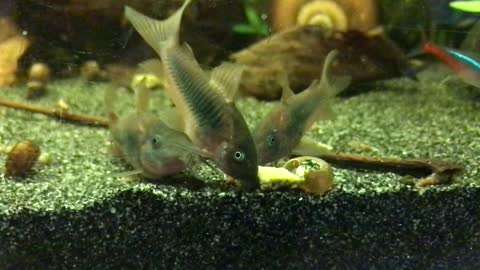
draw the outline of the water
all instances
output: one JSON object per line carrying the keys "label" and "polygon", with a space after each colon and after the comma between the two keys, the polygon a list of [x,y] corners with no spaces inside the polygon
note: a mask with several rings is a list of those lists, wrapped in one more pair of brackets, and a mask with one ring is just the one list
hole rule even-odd
{"label": "water", "polygon": [[[160,58],[123,15],[125,4],[153,18],[166,19],[182,5],[181,0],[161,1],[145,0],[99,1],[5,0],[0,3],[0,125],[0,265],[2,269],[102,268],[209,268],[400,269],[477,269],[480,265],[478,219],[480,135],[480,72],[478,68],[478,15],[451,9],[446,1],[318,1],[328,12],[310,13],[313,4],[293,7],[295,1],[246,0],[242,1],[194,0],[186,9],[180,25],[180,39],[192,48],[193,58],[186,48],[181,56],[198,62],[197,73],[182,70],[186,83],[205,82],[203,94],[190,94],[200,102],[189,103],[187,110],[204,103],[220,102],[219,107],[202,107],[194,113],[213,116],[198,128],[196,118],[174,108],[182,105],[174,98],[176,74],[154,75],[137,66],[147,59]],[[350,77],[351,85],[336,97],[320,104],[331,106],[335,117],[308,117],[306,130],[289,130],[331,148],[334,153],[351,155],[345,165],[330,161],[335,173],[332,190],[324,195],[310,195],[287,181],[273,190],[265,187],[253,191],[242,188],[242,182],[226,177],[242,161],[243,149],[234,138],[248,138],[264,120],[285,128],[302,126],[297,110],[314,106],[288,92],[279,82],[287,75],[290,89],[298,95],[322,75],[325,56],[333,50],[339,51],[325,76],[333,85]],[[170,127],[188,135],[191,144],[177,143],[157,144],[146,131],[151,124],[137,121],[121,143],[132,142],[127,154],[119,152],[108,128],[116,118],[106,112],[104,97],[115,91],[114,113],[120,118],[147,110]],[[189,169],[157,180],[142,176],[142,151],[152,151],[151,157],[164,161],[176,151],[154,152],[157,147],[180,147],[205,161],[194,163],[180,159]],[[38,146],[41,152],[36,162],[13,161],[12,147],[25,140]],[[236,96],[231,92],[235,85],[235,73],[209,72],[226,60],[245,66]],[[266,136],[264,140],[281,147],[295,136]],[[219,140],[234,149],[231,157],[217,154]],[[281,107],[285,115],[268,119],[270,110]],[[25,173],[5,177],[11,165]],[[273,163],[260,165],[282,167],[288,156]],[[445,167],[430,167],[429,160],[441,160]],[[19,155],[35,160],[35,155],[24,149]],[[237,107],[241,116],[222,109]],[[421,159],[419,170],[409,166]],[[222,121],[212,130],[207,123]],[[299,20],[308,26],[295,26]],[[244,120],[247,130],[240,131]]]}

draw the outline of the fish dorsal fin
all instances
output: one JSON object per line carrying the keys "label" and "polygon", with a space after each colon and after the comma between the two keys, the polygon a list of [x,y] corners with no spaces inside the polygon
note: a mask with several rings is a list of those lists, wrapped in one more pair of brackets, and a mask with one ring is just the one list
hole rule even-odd
{"label": "fish dorsal fin", "polygon": [[150,90],[146,87],[144,86],[144,82],[145,78],[143,78],[139,83],[133,86],[135,93],[136,104],[136,108],[137,116],[139,117],[146,113],[148,111],[150,103]]}
{"label": "fish dorsal fin", "polygon": [[165,75],[164,68],[162,62],[158,59],[149,59],[139,64],[140,68],[147,72],[154,74],[163,83],[165,83]]}
{"label": "fish dorsal fin", "polygon": [[325,59],[321,77],[320,82],[317,86],[312,83],[312,86],[317,88],[316,90],[323,92],[323,95],[331,97],[335,96],[345,89],[351,82],[351,78],[348,76],[330,76],[330,69],[335,59],[338,54],[338,50],[331,50],[327,55]]}
{"label": "fish dorsal fin", "polygon": [[464,40],[461,44],[460,49],[466,51],[478,51],[480,48],[480,42],[479,38],[480,34],[480,21],[477,21],[469,31],[465,39]]}
{"label": "fish dorsal fin", "polygon": [[281,73],[277,75],[277,79],[279,84],[282,89],[282,93],[281,100],[282,103],[287,104],[289,98],[295,95],[293,91],[290,87],[288,76],[289,75],[285,72],[281,72]]}
{"label": "fish dorsal fin", "polygon": [[125,15],[139,33],[145,40],[156,52],[160,54],[162,48],[167,41],[171,42],[174,44],[178,44],[179,36],[179,30],[183,12],[191,1],[192,0],[185,0],[182,6],[175,13],[165,20],[158,20],[148,17],[133,9],[127,6],[125,8]]}
{"label": "fish dorsal fin", "polygon": [[210,74],[210,79],[209,84],[223,94],[228,102],[233,102],[238,91],[242,76],[245,66],[228,62],[225,62],[213,69]]}
{"label": "fish dorsal fin", "polygon": [[191,47],[188,43],[183,43],[182,46],[182,48],[187,55],[190,56],[195,59],[194,53],[192,48]]}
{"label": "fish dorsal fin", "polygon": [[170,128],[176,130],[180,132],[185,132],[184,129],[184,122],[179,113],[178,112],[177,108],[170,108],[162,110],[161,115],[161,120]]}
{"label": "fish dorsal fin", "polygon": [[115,107],[114,105],[117,99],[117,93],[118,89],[114,89],[113,87],[109,87],[105,90],[104,97],[104,103],[105,111],[109,120],[109,124],[110,126],[114,124],[118,121],[118,117],[116,113],[115,112]]}
{"label": "fish dorsal fin", "polygon": [[332,101],[335,96],[346,88],[350,83],[351,79],[347,76],[330,76],[329,74],[330,68],[335,58],[338,53],[336,50],[332,50],[325,58],[324,65],[321,77],[320,82],[313,82],[310,86],[308,90],[311,91],[316,91],[321,98],[318,105],[318,109],[314,112],[307,122],[305,126],[308,129],[315,121],[320,120],[330,120],[335,118],[335,116],[331,106]]}

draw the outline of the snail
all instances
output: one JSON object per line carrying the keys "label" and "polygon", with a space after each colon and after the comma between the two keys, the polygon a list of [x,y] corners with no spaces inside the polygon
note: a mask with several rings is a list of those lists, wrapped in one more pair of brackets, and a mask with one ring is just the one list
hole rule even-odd
{"label": "snail", "polygon": [[40,155],[40,148],[35,144],[29,141],[21,141],[14,146],[8,153],[8,155],[5,167],[6,171],[5,172],[5,177],[22,177],[30,171],[37,161]]}
{"label": "snail", "polygon": [[324,26],[326,30],[336,31],[359,30],[365,32],[377,26],[377,15],[376,0],[362,0],[364,1],[353,0],[274,0],[271,9],[273,28],[277,33],[293,26],[312,25],[311,24]]}
{"label": "snail", "polygon": [[46,94],[47,90],[46,85],[48,80],[50,79],[51,73],[49,66],[44,63],[38,62],[31,65],[28,74],[28,81],[26,85],[28,90],[27,99],[34,99],[42,96]]}
{"label": "snail", "polygon": [[81,77],[86,80],[89,81],[93,81],[105,79],[107,76],[106,71],[102,70],[98,62],[94,60],[88,60],[82,65],[80,69]]}
{"label": "snail", "polygon": [[36,81],[45,82],[49,80],[50,78],[51,72],[49,66],[44,63],[38,62],[31,65],[28,76],[29,81]]}

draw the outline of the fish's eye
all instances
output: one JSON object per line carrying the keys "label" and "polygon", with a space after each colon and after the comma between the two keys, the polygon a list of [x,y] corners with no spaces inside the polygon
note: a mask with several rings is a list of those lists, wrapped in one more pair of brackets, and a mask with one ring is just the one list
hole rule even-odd
{"label": "fish's eye", "polygon": [[240,162],[244,160],[245,158],[245,154],[241,151],[236,151],[234,154],[234,158],[235,160]]}
{"label": "fish's eye", "polygon": [[154,136],[151,140],[151,143],[154,145],[159,145],[160,143],[160,138],[158,136]]}
{"label": "fish's eye", "polygon": [[268,145],[273,146],[275,143],[276,145],[276,139],[275,135],[269,135],[267,138]]}

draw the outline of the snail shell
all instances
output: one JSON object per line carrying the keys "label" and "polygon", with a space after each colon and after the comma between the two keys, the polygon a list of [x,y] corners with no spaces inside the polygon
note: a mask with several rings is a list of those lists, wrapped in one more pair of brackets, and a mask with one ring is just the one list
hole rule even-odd
{"label": "snail shell", "polygon": [[51,75],[51,73],[50,69],[47,64],[39,62],[33,64],[32,65],[29,70],[29,74],[28,75],[29,81],[34,81],[45,82],[49,80]]}
{"label": "snail shell", "polygon": [[326,29],[340,31],[346,31],[348,27],[348,19],[342,7],[337,3],[333,1],[313,1],[305,4],[298,12],[296,25],[318,25],[322,26]]}
{"label": "snail shell", "polygon": [[279,32],[294,26],[312,24],[322,25],[331,30],[340,31],[352,30],[367,31],[377,26],[377,7],[376,0],[285,0],[273,0],[271,12],[273,30]]}
{"label": "snail shell", "polygon": [[40,148],[35,144],[29,141],[21,141],[14,146],[8,154],[8,155],[5,167],[6,168],[5,175],[7,177],[19,177],[23,176],[30,171],[38,159],[40,155]]}
{"label": "snail shell", "polygon": [[101,69],[99,64],[97,61],[93,60],[89,60],[84,63],[80,69],[81,77],[86,80],[88,81],[92,81],[104,79],[106,76],[106,72]]}
{"label": "snail shell", "polygon": [[322,195],[326,193],[332,189],[334,184],[334,173],[332,167],[328,163],[323,160],[319,158],[307,156],[300,157],[294,158],[286,162],[283,167],[285,168],[294,174],[304,179],[303,183],[299,184],[299,187],[307,193],[318,195]]}

